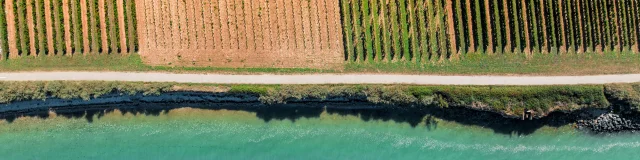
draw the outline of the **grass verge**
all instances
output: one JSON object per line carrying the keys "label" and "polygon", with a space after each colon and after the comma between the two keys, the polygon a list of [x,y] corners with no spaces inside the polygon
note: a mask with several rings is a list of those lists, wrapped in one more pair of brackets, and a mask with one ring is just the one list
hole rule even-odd
{"label": "grass verge", "polygon": [[210,93],[247,94],[258,96],[260,101],[265,104],[281,104],[298,100],[316,100],[320,101],[335,98],[346,98],[355,101],[364,101],[389,107],[402,108],[439,107],[441,108],[463,107],[500,113],[507,116],[518,117],[526,110],[536,111],[536,116],[543,116],[555,111],[572,111],[581,109],[596,108],[606,109],[611,106],[621,106],[617,111],[626,112],[637,112],[640,107],[638,95],[640,95],[640,84],[584,85],[562,86],[495,86],[491,87],[483,86],[417,86],[395,85],[233,85],[199,84],[154,83],[84,81],[55,81],[51,82],[0,82],[0,104],[29,100],[43,100],[49,98],[61,98],[66,99],[81,98],[87,100],[111,93],[155,95],[166,92],[187,91]]}
{"label": "grass verge", "polygon": [[58,56],[23,57],[6,61],[0,61],[0,72],[39,71],[112,71],[155,72],[192,73],[214,73],[247,74],[265,73],[280,74],[340,73],[374,73],[448,75],[586,75],[609,74],[627,74],[640,73],[640,54],[624,53],[589,54],[569,54],[559,55],[551,54],[545,55],[537,54],[527,57],[522,54],[489,55],[473,54],[462,56],[460,60],[436,62],[427,62],[418,64],[414,62],[375,62],[371,63],[345,62],[344,68],[336,70],[301,68],[230,68],[151,66],[144,64],[138,54],[132,54],[128,56],[114,55]]}

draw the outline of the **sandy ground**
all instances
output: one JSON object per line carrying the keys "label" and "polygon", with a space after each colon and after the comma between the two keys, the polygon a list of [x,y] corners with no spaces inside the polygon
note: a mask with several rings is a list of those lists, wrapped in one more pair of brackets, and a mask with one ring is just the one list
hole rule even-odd
{"label": "sandy ground", "polygon": [[71,81],[88,80],[121,81],[166,82],[193,83],[234,84],[405,84],[428,85],[566,85],[589,84],[628,83],[640,82],[640,74],[616,75],[576,76],[439,76],[417,75],[376,75],[354,74],[341,75],[327,74],[299,75],[232,75],[210,74],[182,74],[160,73],[137,73],[115,72],[25,72],[23,73],[0,73],[0,81],[44,81],[67,80]]}

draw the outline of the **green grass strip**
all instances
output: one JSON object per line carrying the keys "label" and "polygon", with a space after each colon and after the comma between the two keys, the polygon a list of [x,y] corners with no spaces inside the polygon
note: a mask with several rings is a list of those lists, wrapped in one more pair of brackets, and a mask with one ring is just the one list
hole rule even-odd
{"label": "green grass strip", "polygon": [[364,43],[366,55],[361,58],[359,58],[363,61],[369,62],[373,62],[374,55],[373,57],[374,52],[373,39],[371,31],[372,19],[373,21],[372,16],[370,13],[369,0],[363,0],[361,5],[362,17],[363,21],[362,22],[362,26],[364,33]]}
{"label": "green grass strip", "polygon": [[35,13],[36,19],[36,23],[37,35],[38,45],[37,47],[39,56],[40,55],[46,55],[48,51],[47,45],[48,43],[46,38],[46,34],[44,12],[44,0],[36,0],[37,5],[38,7],[36,10],[36,15]]}
{"label": "green grass strip", "polygon": [[416,9],[417,11],[416,1],[412,0],[410,0],[409,3],[408,7],[409,13],[410,30],[409,36],[410,34],[411,48],[412,50],[411,59],[408,60],[414,61],[418,63],[420,63],[421,53],[419,43],[418,26]]}
{"label": "green grass strip", "polygon": [[574,15],[573,7],[571,1],[572,0],[565,0],[566,4],[567,14],[568,25],[569,33],[568,38],[569,36],[569,41],[568,52],[570,53],[575,52],[576,48],[575,29],[576,27],[574,21],[575,18],[573,17]]}
{"label": "green grass strip", "polygon": [[602,0],[604,12],[604,16],[606,16],[606,18],[604,18],[605,24],[605,45],[603,46],[605,51],[611,51],[611,45],[613,44],[611,36],[611,24],[612,22],[610,21],[612,17],[611,16],[609,13],[608,8],[609,4],[608,6],[607,0]]}
{"label": "green grass strip", "polygon": [[347,59],[347,61],[355,61],[355,47],[353,43],[353,37],[355,37],[353,34],[353,30],[351,18],[350,4],[350,0],[341,0],[342,8],[343,28],[343,29],[345,36],[345,52]]}
{"label": "green grass strip", "polygon": [[119,28],[117,18],[117,10],[115,4],[115,0],[107,0],[105,1],[106,5],[107,17],[108,34],[108,38],[110,50],[110,53],[118,53],[120,48],[118,47],[120,46],[119,41]]}
{"label": "green grass strip", "polygon": [[80,6],[79,7],[80,2],[79,1],[81,0],[70,0],[71,2],[71,10],[72,30],[73,28],[72,34],[73,40],[72,38],[73,43],[73,47],[74,53],[81,53],[83,50],[83,44],[82,39],[83,37],[82,32]]}
{"label": "green grass strip", "polygon": [[624,38],[623,46],[627,52],[628,51],[630,50],[630,41],[629,37],[632,35],[629,31],[628,26],[629,26],[628,21],[628,15],[626,6],[628,6],[630,5],[625,2],[629,2],[627,1],[620,1],[617,3],[621,3],[623,4],[619,4],[621,12],[618,12],[622,14],[622,21],[624,22],[620,23],[624,26],[622,26],[624,35]]}
{"label": "green grass strip", "polygon": [[420,62],[424,62],[428,61],[429,56],[429,49],[428,36],[429,32],[428,31],[427,16],[424,15],[427,11],[427,3],[424,1],[430,1],[428,0],[418,0],[417,4],[418,6],[417,12],[419,21],[420,39],[420,46],[421,52],[420,57],[416,57],[419,63]]}
{"label": "green grass strip", "polygon": [[0,57],[1,55],[0,59],[6,60],[6,59],[8,56],[8,46],[7,27],[6,16],[4,4],[5,4],[5,0],[0,0],[0,4],[2,5],[0,8]]}
{"label": "green grass strip", "polygon": [[89,40],[90,40],[90,49],[92,53],[96,53],[100,52],[102,48],[101,46],[102,42],[99,24],[98,3],[97,5],[98,0],[88,0],[88,20],[90,36]]}
{"label": "green grass strip", "polygon": [[484,35],[482,22],[483,20],[483,15],[481,12],[481,4],[480,0],[475,0],[474,6],[475,10],[475,18],[474,20],[476,24],[476,42],[478,43],[478,47],[476,47],[477,52],[480,53],[484,53],[484,48],[486,47],[484,44],[483,33]]}
{"label": "green grass strip", "polygon": [[591,3],[585,3],[582,1],[581,0],[581,4],[583,4],[583,13],[586,14],[586,18],[587,18],[586,22],[588,38],[589,39],[586,43],[588,44],[588,48],[587,51],[592,51],[594,50],[594,46],[595,40],[593,36],[594,30],[592,18],[594,17],[592,15],[593,11],[591,6]]}
{"label": "green grass strip", "polygon": [[54,47],[56,50],[56,54],[60,55],[64,54],[66,49],[65,48],[63,36],[64,34],[63,29],[62,16],[62,12],[61,5],[62,7],[61,1],[56,0],[52,0],[51,2],[52,10],[54,34]]}
{"label": "green grass strip", "polygon": [[430,52],[429,60],[432,61],[437,59],[436,56],[439,52],[438,33],[438,29],[436,12],[435,5],[434,1],[430,0],[428,0],[427,7],[428,22],[429,34],[429,38]]}
{"label": "green grass strip", "polygon": [[443,3],[445,3],[441,0],[436,0],[437,4],[437,24],[439,24],[438,28],[439,34],[438,32],[440,53],[439,60],[446,60],[450,56],[448,52],[449,45],[448,36],[446,32],[446,16]]}
{"label": "green grass strip", "polygon": [[457,27],[458,37],[460,45],[461,46],[457,49],[463,54],[466,54],[466,51],[467,47],[464,32],[465,34],[464,24],[464,20],[462,16],[463,15],[462,10],[462,6],[461,0],[455,0],[455,8],[457,23],[458,21]]}
{"label": "green grass strip", "polygon": [[496,50],[495,52],[499,54],[502,53],[503,53],[504,43],[503,45],[502,29],[501,16],[501,12],[498,6],[499,6],[498,0],[493,0],[494,22],[496,37],[497,45]]}
{"label": "green grass strip", "polygon": [[556,31],[556,27],[555,12],[554,7],[555,1],[552,0],[547,2],[548,6],[547,5],[548,12],[550,16],[548,16],[550,24],[549,26],[551,27],[551,45],[550,49],[552,54],[555,54],[557,51],[558,43],[558,39]]}
{"label": "green grass strip", "polygon": [[16,0],[16,3],[14,12],[17,17],[17,36],[18,40],[20,55],[28,55],[29,53],[29,42],[28,26],[26,20],[26,7],[25,0]]}
{"label": "green grass strip", "polygon": [[398,0],[399,15],[400,27],[402,35],[401,34],[402,40],[401,44],[402,46],[402,55],[401,59],[405,61],[409,61],[411,60],[410,53],[411,49],[410,48],[410,39],[409,26],[409,22],[407,18],[409,15],[408,16],[407,5],[407,0]]}
{"label": "green grass strip", "polygon": [[517,0],[512,0],[512,10],[513,16],[512,16],[514,32],[515,36],[515,40],[514,41],[516,42],[513,53],[519,53],[521,49],[522,46],[521,35],[519,20],[521,16],[522,15],[519,15],[517,11],[519,10],[517,6]]}
{"label": "green grass strip", "polygon": [[360,1],[362,0],[351,0],[352,4],[351,8],[352,8],[353,19],[354,23],[353,25],[354,35],[354,42],[356,50],[356,61],[362,61],[364,58],[364,49],[363,34],[363,30],[361,20]]}
{"label": "green grass strip", "polygon": [[380,57],[379,60],[382,61],[385,59],[388,61],[392,61],[392,55],[393,45],[392,36],[393,28],[392,26],[393,22],[390,15],[390,10],[387,4],[388,1],[384,0],[380,0],[380,6],[382,14],[380,15],[382,16],[381,23],[382,29],[383,43],[384,57]]}
{"label": "green grass strip", "polygon": [[400,25],[398,21],[399,18],[398,13],[398,8],[396,2],[396,0],[390,0],[389,9],[390,7],[390,17],[392,33],[391,35],[392,41],[391,46],[392,44],[393,50],[392,55],[387,58],[391,61],[397,60],[401,57],[402,49],[401,44],[402,46],[401,40]]}
{"label": "green grass strip", "polygon": [[529,3],[529,11],[531,11],[527,14],[531,15],[528,17],[531,19],[531,23],[533,27],[533,37],[534,43],[533,52],[536,53],[540,52],[540,40],[538,26],[537,17],[541,16],[545,16],[543,15],[537,15],[541,13],[537,13],[536,10],[535,4],[536,4],[534,0],[530,0]]}
{"label": "green grass strip", "polygon": [[127,28],[127,45],[130,53],[139,51],[138,50],[138,45],[137,28],[136,11],[135,13],[136,6],[134,2],[134,0],[125,0],[125,20]]}
{"label": "green grass strip", "polygon": [[[376,58],[372,61],[380,61],[382,57],[383,52],[382,49],[383,38],[381,34],[381,26],[380,24],[381,20],[381,16],[379,8],[380,6],[378,0],[371,0],[371,12],[372,18],[371,16],[372,22],[372,28],[374,44],[374,53],[373,57]],[[387,32],[386,30],[383,31]]]}

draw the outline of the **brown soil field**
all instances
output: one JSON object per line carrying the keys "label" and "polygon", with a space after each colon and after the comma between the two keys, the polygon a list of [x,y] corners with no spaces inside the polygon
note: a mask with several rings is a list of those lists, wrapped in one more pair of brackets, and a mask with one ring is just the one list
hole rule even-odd
{"label": "brown soil field", "polygon": [[288,14],[293,17],[294,22],[293,23],[294,27],[294,31],[296,39],[296,49],[304,49],[304,32],[302,19],[302,15],[301,8],[302,8],[301,1],[297,0],[291,0],[291,7],[293,11],[293,14]]}
{"label": "brown soil field", "polygon": [[260,24],[264,23],[262,21],[263,17],[262,17],[264,10],[260,7],[263,3],[261,0],[251,1],[251,12],[253,20],[253,28],[255,43],[255,49],[258,50],[263,50],[264,48],[264,31],[263,25]]}
{"label": "brown soil field", "polygon": [[245,21],[244,12],[244,8],[243,10],[244,5],[242,3],[243,0],[235,0],[233,5],[235,13],[236,27],[237,36],[238,40],[238,49],[247,49],[247,37]]}
{"label": "brown soil field", "polygon": [[255,37],[253,21],[253,15],[251,11],[252,10],[251,3],[252,0],[242,0],[242,8],[245,26],[246,44],[247,50],[253,50],[256,48],[255,44]]}
{"label": "brown soil field", "polygon": [[281,42],[280,36],[280,28],[279,30],[280,25],[279,21],[280,21],[279,17],[279,13],[277,5],[278,4],[274,2],[270,2],[266,5],[268,5],[269,17],[269,22],[267,28],[268,26],[270,31],[269,33],[269,37],[271,38],[268,38],[270,46],[271,47],[267,49],[280,49],[283,43],[279,43]]}
{"label": "brown soil field", "polygon": [[170,42],[172,50],[173,49],[182,47],[181,46],[180,27],[179,21],[180,21],[178,10],[178,1],[176,0],[172,0],[168,1],[169,8],[169,12],[170,20],[168,20],[171,24],[170,29],[171,27],[170,35],[171,33],[171,40]]}
{"label": "brown soil field", "polygon": [[204,29],[202,28],[203,24],[202,13],[202,5],[200,0],[192,0],[191,3],[194,21],[194,27],[193,27],[196,39],[194,44],[195,46],[191,48],[194,49],[202,49],[206,45],[204,37]]}
{"label": "brown soil field", "polygon": [[201,8],[202,10],[203,26],[202,26],[204,31],[203,35],[205,40],[204,43],[206,44],[202,47],[205,49],[214,49],[213,40],[213,39],[212,18],[211,9],[212,9],[210,5],[211,1],[201,1],[202,5]]}
{"label": "brown soil field", "polygon": [[311,30],[310,28],[312,43],[313,43],[312,48],[313,49],[319,49],[321,48],[320,31],[319,17],[318,8],[318,0],[311,0],[309,4],[310,9],[309,13],[310,23]]}
{"label": "brown soil field", "polygon": [[338,3],[321,0],[304,1],[290,0],[269,1],[265,0],[222,0],[211,3],[194,0],[144,0],[143,11],[138,12],[138,17],[152,17],[150,18],[138,18],[138,24],[147,22],[146,29],[139,30],[140,41],[149,43],[148,48],[140,49],[140,55],[146,63],[153,65],[192,66],[238,67],[295,67],[334,68],[343,63],[343,47],[324,47],[330,45],[341,46],[341,27]]}
{"label": "brown soil field", "polygon": [[218,5],[219,9],[219,20],[220,28],[219,32],[221,36],[219,40],[220,47],[216,48],[219,49],[236,49],[238,48],[233,48],[231,44],[234,43],[230,40],[232,39],[231,34],[230,23],[231,25],[230,19],[228,13],[226,0],[220,0]]}
{"label": "brown soil field", "polygon": [[329,43],[331,43],[329,40],[330,35],[329,34],[329,28],[328,30],[329,24],[329,20],[327,14],[319,14],[322,13],[327,13],[327,9],[326,2],[328,0],[316,0],[318,5],[318,14],[319,32],[320,37],[318,39],[320,42],[320,49],[329,49]]}

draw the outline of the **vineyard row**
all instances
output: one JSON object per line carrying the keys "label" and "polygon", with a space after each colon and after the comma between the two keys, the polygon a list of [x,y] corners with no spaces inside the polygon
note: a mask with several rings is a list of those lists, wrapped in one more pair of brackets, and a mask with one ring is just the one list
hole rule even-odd
{"label": "vineyard row", "polygon": [[638,41],[640,26],[639,0],[340,0],[341,4],[343,31],[345,39],[345,53],[348,61],[436,61],[470,53],[491,54],[518,53],[537,54],[593,53],[616,52],[638,52]]}
{"label": "vineyard row", "polygon": [[80,54],[95,53],[108,54],[136,52],[138,48],[136,17],[134,0],[0,0],[4,7],[0,7],[0,27],[1,58],[14,58],[22,56],[65,55],[69,56]]}

